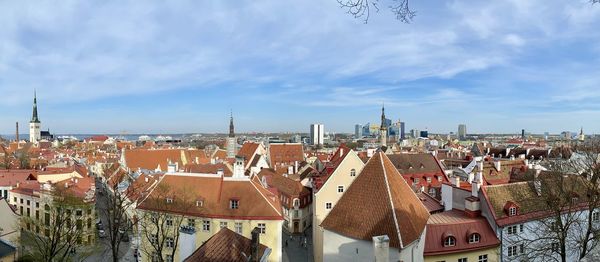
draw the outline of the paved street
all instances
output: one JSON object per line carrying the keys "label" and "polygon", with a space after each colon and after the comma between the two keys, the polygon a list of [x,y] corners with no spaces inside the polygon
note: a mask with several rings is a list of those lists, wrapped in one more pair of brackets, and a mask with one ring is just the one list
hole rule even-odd
{"label": "paved street", "polygon": [[[282,259],[283,262],[313,262],[312,245],[312,227],[310,227],[305,231],[305,235],[299,234],[290,236],[290,234],[283,230],[282,244],[283,248]],[[304,242],[305,237],[307,245],[305,247]]]}
{"label": "paved street", "polygon": [[[98,238],[96,245],[97,250],[90,256],[89,256],[81,261],[105,261],[111,258],[111,251],[107,232],[107,237],[103,238]],[[96,208],[98,212],[98,217],[102,222],[105,228],[107,227],[108,223],[107,224],[108,219],[105,213],[101,211],[104,208],[106,208],[107,204],[106,192],[103,188],[102,183],[96,180],[96,187],[101,189],[96,191]],[[133,249],[131,246],[131,241],[129,242],[121,242],[119,250],[119,261],[135,261],[135,258],[133,256]],[[130,240],[133,238],[130,234]]]}

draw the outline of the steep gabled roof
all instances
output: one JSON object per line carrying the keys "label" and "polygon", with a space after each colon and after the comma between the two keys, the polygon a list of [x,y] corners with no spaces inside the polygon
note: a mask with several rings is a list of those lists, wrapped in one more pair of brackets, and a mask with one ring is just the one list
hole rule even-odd
{"label": "steep gabled roof", "polygon": [[403,248],[418,239],[423,231],[430,214],[385,154],[378,151],[367,163],[361,172],[322,223],[322,227],[330,231],[352,238],[371,241],[373,236],[386,235],[390,238],[390,246],[396,248]]}
{"label": "steep gabled roof", "polygon": [[[194,253],[184,260],[185,262],[208,261],[233,262],[245,262],[249,260],[243,254],[250,257],[251,251],[251,240],[230,230],[226,227],[221,229],[216,234],[211,237],[198,248]],[[268,247],[264,245],[260,244],[258,257],[261,258]]]}

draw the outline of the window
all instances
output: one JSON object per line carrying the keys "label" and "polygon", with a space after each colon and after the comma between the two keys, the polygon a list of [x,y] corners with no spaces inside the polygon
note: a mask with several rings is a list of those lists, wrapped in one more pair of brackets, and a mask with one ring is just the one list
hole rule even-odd
{"label": "window", "polygon": [[76,210],[76,216],[82,216],[83,214],[82,210]]}
{"label": "window", "polygon": [[16,202],[17,204],[17,197],[15,197],[13,199],[15,204]]}
{"label": "window", "polygon": [[414,183],[417,184],[419,183],[420,179],[418,178],[414,178]]}
{"label": "window", "polygon": [[266,224],[264,223],[258,223],[258,228],[261,234],[265,234],[266,232]]}
{"label": "window", "polygon": [[192,218],[188,219],[188,223],[186,224],[190,227],[194,227],[195,229],[195,219],[190,219]]}
{"label": "window", "polygon": [[228,222],[220,222],[220,228],[227,228],[228,226]]}
{"label": "window", "polygon": [[76,229],[78,230],[82,230],[83,228],[83,221],[79,219],[77,220],[76,221]]}
{"label": "window", "polygon": [[443,181],[442,180],[442,176],[439,176],[437,177],[439,182]]}
{"label": "window", "polygon": [[429,189],[429,192],[428,192],[430,196],[435,197],[436,197],[436,193],[435,188],[434,189],[433,187]]}
{"label": "window", "polygon": [[39,210],[36,210],[35,215],[36,220],[39,220]]}
{"label": "window", "polygon": [[23,198],[20,199],[20,204],[23,204],[24,202]]}
{"label": "window", "polygon": [[478,260],[478,262],[488,262],[488,255],[486,254],[482,255],[479,255]]}
{"label": "window", "polygon": [[235,232],[239,234],[242,234],[243,232],[243,226],[241,222],[235,222]]}
{"label": "window", "polygon": [[524,231],[524,226],[525,225],[521,224],[519,226],[519,231],[522,232]]}
{"label": "window", "polygon": [[206,232],[210,231],[210,221],[206,220],[204,220],[203,223],[203,231],[207,231]]}
{"label": "window", "polygon": [[578,197],[572,197],[572,199],[571,199],[573,206],[575,203],[576,205],[578,201]]}
{"label": "window", "polygon": [[517,214],[517,210],[516,207],[510,207],[509,210],[509,216],[514,216]]}
{"label": "window", "polygon": [[338,186],[337,191],[339,193],[343,193],[344,191],[344,187],[345,186],[342,185]]}
{"label": "window", "polygon": [[165,260],[165,262],[173,262],[173,258],[172,255],[168,254],[167,253]]}
{"label": "window", "polygon": [[517,226],[515,225],[511,226],[508,226],[507,229],[509,235],[512,235],[517,233]]}
{"label": "window", "polygon": [[299,207],[300,205],[300,200],[298,199],[294,199],[293,202],[294,207]]}
{"label": "window", "polygon": [[230,199],[230,208],[233,209],[238,209],[239,205],[239,200],[232,199],[231,201]]}
{"label": "window", "polygon": [[170,237],[167,237],[166,240],[166,247],[169,248],[173,248],[174,246],[174,239]]}
{"label": "window", "polygon": [[36,202],[35,204],[36,208],[39,208],[39,202]]}
{"label": "window", "polygon": [[173,226],[173,220],[171,216],[168,216],[166,219],[166,225],[169,226]]}
{"label": "window", "polygon": [[459,257],[458,262],[468,262],[467,258],[460,258]]}
{"label": "window", "polygon": [[559,243],[555,243],[557,242],[553,243],[552,242],[551,248],[552,246],[552,251],[555,252],[559,252]]}
{"label": "window", "polygon": [[166,202],[169,203],[173,203],[173,199],[171,198],[166,198]]}
{"label": "window", "polygon": [[592,221],[596,222],[600,221],[600,212],[593,212],[592,215]]}
{"label": "window", "polygon": [[508,249],[508,256],[511,257],[516,256],[517,254],[517,246],[509,246]]}
{"label": "window", "polygon": [[478,233],[474,233],[470,235],[469,239],[469,243],[479,243],[480,241],[480,235]]}
{"label": "window", "polygon": [[355,177],[356,175],[356,170],[355,169],[351,169],[350,174],[351,177]]}
{"label": "window", "polygon": [[149,241],[151,242],[149,243],[157,243],[158,239],[157,235],[153,234],[151,234],[150,237]]}
{"label": "window", "polygon": [[332,203],[329,202],[324,205],[326,205],[326,209],[332,209]]}
{"label": "window", "polygon": [[30,203],[30,200],[27,200],[27,204],[29,207]]}
{"label": "window", "polygon": [[432,179],[431,181],[431,177],[426,177],[426,181],[429,183],[431,183]]}
{"label": "window", "polygon": [[203,205],[203,201],[201,200],[197,200],[196,203],[197,208],[198,207],[202,207]]}
{"label": "window", "polygon": [[456,242],[455,238],[452,236],[447,237],[444,241],[444,246],[446,247],[455,246]]}

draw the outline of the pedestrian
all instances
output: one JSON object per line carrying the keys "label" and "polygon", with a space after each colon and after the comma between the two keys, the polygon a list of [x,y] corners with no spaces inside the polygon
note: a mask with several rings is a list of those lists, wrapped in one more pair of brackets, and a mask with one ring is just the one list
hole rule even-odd
{"label": "pedestrian", "polygon": [[307,239],[305,236],[304,241],[304,246],[306,249],[307,245]]}
{"label": "pedestrian", "polygon": [[285,242],[285,246],[287,249],[288,245],[288,241],[286,238]]}

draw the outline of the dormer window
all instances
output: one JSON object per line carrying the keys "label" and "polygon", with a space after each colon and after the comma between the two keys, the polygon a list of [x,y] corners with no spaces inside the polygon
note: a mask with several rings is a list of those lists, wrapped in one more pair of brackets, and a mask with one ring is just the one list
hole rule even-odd
{"label": "dormer window", "polygon": [[239,207],[239,200],[235,199],[231,199],[230,202],[230,208],[233,209],[238,209]]}
{"label": "dormer window", "polygon": [[480,238],[481,238],[480,234],[476,233],[474,233],[469,236],[469,242],[470,244],[474,243],[478,243],[480,242]]}
{"label": "dormer window", "polygon": [[356,170],[355,169],[351,169],[350,174],[351,177],[355,177],[356,175]]}
{"label": "dormer window", "polygon": [[439,176],[437,177],[439,182],[443,181],[442,180],[442,176]]}
{"label": "dormer window", "polygon": [[419,183],[420,179],[418,178],[414,178],[414,182],[415,184]]}
{"label": "dormer window", "polygon": [[510,207],[509,210],[509,216],[513,216],[517,215],[517,208],[515,207]]}
{"label": "dormer window", "polygon": [[199,207],[203,207],[203,201],[201,200],[197,200],[196,202],[196,206]]}
{"label": "dormer window", "polygon": [[427,177],[426,180],[428,183],[431,183],[432,180],[431,177]]}
{"label": "dormer window", "polygon": [[449,236],[444,239],[444,247],[452,247],[456,245],[456,241],[455,237],[451,236]]}
{"label": "dormer window", "polygon": [[171,198],[166,198],[166,203],[170,204],[173,203],[173,199]]}

